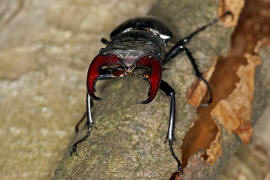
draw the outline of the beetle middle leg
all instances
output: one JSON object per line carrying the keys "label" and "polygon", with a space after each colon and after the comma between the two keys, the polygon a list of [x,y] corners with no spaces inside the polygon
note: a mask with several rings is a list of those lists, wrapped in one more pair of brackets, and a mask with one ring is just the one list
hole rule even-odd
{"label": "beetle middle leg", "polygon": [[195,75],[205,83],[208,89],[209,95],[210,96],[208,100],[207,104],[201,104],[201,106],[208,106],[212,101],[212,91],[210,85],[206,79],[204,78],[202,74],[199,70],[194,58],[193,57],[190,51],[184,46],[183,45],[183,49],[185,52],[192,65],[195,72]]}
{"label": "beetle middle leg", "polygon": [[174,134],[175,122],[175,92],[171,86],[166,82],[162,80],[160,85],[160,89],[164,91],[165,92],[167,96],[171,97],[170,106],[170,114],[168,130],[167,135],[165,141],[166,143],[167,139],[169,141],[169,145],[170,151],[175,160],[177,161],[178,167],[176,172],[178,173],[179,171],[182,175],[183,173],[182,165],[180,161],[177,157],[174,152],[173,145],[173,144],[175,140]]}
{"label": "beetle middle leg", "polygon": [[199,28],[198,29],[179,41],[174,45],[166,55],[167,56],[163,59],[162,64],[164,65],[168,62],[173,58],[183,51],[185,51],[185,52],[191,63],[195,72],[195,75],[205,83],[208,89],[209,95],[210,96],[207,103],[205,104],[201,104],[201,106],[206,106],[212,102],[212,92],[211,88],[209,84],[203,76],[201,72],[199,70],[194,58],[193,57],[190,51],[184,45],[188,43],[193,37],[207,28],[212,25],[218,22],[219,20],[220,19],[228,15],[231,15],[232,17],[232,13],[228,11],[219,17],[214,19],[209,23]]}
{"label": "beetle middle leg", "polygon": [[213,25],[219,21],[219,20],[228,15],[232,16],[233,17],[232,13],[229,11],[228,11],[224,13],[224,14],[219,17],[212,20],[212,21],[205,25],[199,28],[187,36],[177,42],[170,50],[166,55],[167,56],[163,59],[162,64],[164,65],[181,52],[183,51],[182,46],[183,46],[189,42],[194,36],[208,28],[209,26]]}
{"label": "beetle middle leg", "polygon": [[[209,98],[207,103],[205,104],[201,104],[201,106],[208,106],[212,101],[212,90],[210,85],[206,79],[205,79],[203,75],[200,71],[198,67],[194,58],[188,48],[187,48],[182,44],[177,47],[177,49],[175,48],[170,51],[167,55],[170,59],[174,57],[179,53],[183,51],[185,52],[195,72],[196,77],[200,79],[206,84],[209,94]],[[168,61],[166,57],[165,60],[164,58],[166,64]]]}
{"label": "beetle middle leg", "polygon": [[201,104],[201,106],[205,106],[209,105],[212,101],[212,91],[210,85],[206,79],[204,78],[202,74],[199,70],[194,58],[193,57],[190,51],[183,44],[178,46],[176,47],[178,48],[174,48],[174,46],[171,51],[167,54],[166,58],[163,60],[163,64],[167,63],[168,61],[180,53],[180,52],[185,51],[186,54],[189,60],[190,61],[195,72],[196,77],[202,80],[206,85],[208,89],[209,95],[210,96],[207,103],[205,104]]}
{"label": "beetle middle leg", "polygon": [[86,125],[88,129],[87,132],[87,134],[82,138],[75,143],[73,144],[71,154],[72,156],[74,152],[75,154],[77,149],[77,145],[85,140],[89,137],[94,124],[93,120],[92,119],[91,112],[91,108],[92,100],[89,94],[87,92],[86,99],[86,109],[87,109],[84,115],[78,123],[77,122],[76,128],[76,132],[77,132],[79,124],[82,122],[85,117],[85,114],[87,118],[87,122]]}

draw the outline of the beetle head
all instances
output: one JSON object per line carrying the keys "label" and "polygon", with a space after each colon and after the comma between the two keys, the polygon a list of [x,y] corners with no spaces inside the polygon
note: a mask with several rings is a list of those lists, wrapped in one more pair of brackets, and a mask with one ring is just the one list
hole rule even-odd
{"label": "beetle head", "polygon": [[145,104],[150,103],[156,95],[159,88],[162,72],[162,67],[159,59],[148,56],[141,57],[136,60],[123,60],[119,58],[114,54],[104,55],[106,54],[98,54],[94,59],[90,65],[88,72],[87,81],[87,86],[88,92],[91,97],[96,100],[101,100],[101,98],[95,95],[95,85],[96,81],[101,79],[118,78],[122,78],[128,75],[132,74],[137,70],[143,70],[143,73],[139,75],[144,77],[144,79],[148,81],[150,85],[147,99],[138,103]]}

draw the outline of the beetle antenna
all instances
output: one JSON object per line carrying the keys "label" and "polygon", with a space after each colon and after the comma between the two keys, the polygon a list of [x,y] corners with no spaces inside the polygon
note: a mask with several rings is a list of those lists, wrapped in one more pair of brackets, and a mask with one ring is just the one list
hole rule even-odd
{"label": "beetle antenna", "polygon": [[104,38],[103,39],[102,37],[101,42],[106,45],[110,43],[110,41]]}

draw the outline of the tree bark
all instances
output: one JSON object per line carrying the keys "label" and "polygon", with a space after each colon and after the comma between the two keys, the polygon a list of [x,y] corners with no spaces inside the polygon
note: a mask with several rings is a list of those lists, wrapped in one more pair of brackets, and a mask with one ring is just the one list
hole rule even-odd
{"label": "tree bark", "polygon": [[[139,105],[135,103],[147,96],[148,84],[141,80],[132,77],[127,80],[110,80],[98,85],[97,92],[105,100],[98,102],[94,102],[93,117],[96,126],[87,140],[78,146],[78,156],[70,156],[69,152],[72,144],[87,132],[83,131],[70,142],[70,146],[55,172],[53,179],[169,179],[178,166],[170,154],[168,144],[164,142],[166,136],[169,116],[169,99],[161,90],[152,103],[145,105]],[[211,138],[202,143],[198,143],[198,147],[192,150],[188,149],[195,143],[192,138],[185,142],[192,127],[197,123],[198,116],[198,110],[186,102],[192,98],[197,88],[202,85],[196,81],[192,67],[185,55],[179,55],[166,65],[163,77],[176,91],[176,118],[175,133],[176,141],[174,145],[177,156],[182,159],[185,167],[183,176],[171,178],[186,179],[213,179],[224,165],[226,161],[237,149],[240,143],[241,132],[235,135],[235,131],[231,131],[222,122],[218,113],[213,114],[211,122],[215,128],[215,132]],[[158,0],[148,14],[162,20],[174,31],[176,40],[189,34],[216,17],[220,5],[218,1],[211,0],[207,1],[191,0],[187,1],[169,0]],[[215,69],[215,63],[216,57],[227,54],[229,48],[232,28],[226,28],[220,24],[212,26],[195,37],[188,45],[197,61],[200,70],[206,74],[211,70]],[[269,73],[262,67],[256,71],[255,90],[252,107],[252,113],[251,123],[256,120],[266,105],[266,101],[262,101],[265,95],[269,96],[269,89],[265,89],[260,77],[265,76],[270,77]],[[220,102],[216,102],[209,111],[209,117],[216,105]],[[192,136],[202,136],[199,132]],[[188,98],[185,94],[190,91]],[[238,17],[237,12],[233,17]],[[207,123],[202,127],[208,127]],[[183,146],[183,142],[188,145]]]}

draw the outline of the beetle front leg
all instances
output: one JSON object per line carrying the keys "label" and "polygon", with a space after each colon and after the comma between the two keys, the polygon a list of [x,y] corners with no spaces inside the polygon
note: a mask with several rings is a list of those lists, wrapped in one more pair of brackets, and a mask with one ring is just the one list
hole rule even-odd
{"label": "beetle front leg", "polygon": [[[82,138],[75,143],[74,144],[72,147],[71,155],[73,155],[73,153],[76,153],[77,147],[77,145],[84,141],[89,137],[94,124],[93,119],[92,121],[91,110],[92,100],[89,94],[87,92],[86,99],[86,111],[85,115],[86,113],[87,121],[86,126],[88,127],[87,134]],[[77,130],[77,126],[81,123],[84,118],[84,115],[83,117],[78,123],[76,126],[76,130]]]}
{"label": "beetle front leg", "polygon": [[[83,115],[79,121],[77,123],[75,127],[75,129],[76,135],[79,131],[79,126],[87,116],[87,111],[85,111]],[[91,99],[90,104],[92,108],[93,106],[93,102]],[[84,127],[87,126],[87,123],[86,123]],[[88,95],[88,92],[87,93]],[[87,101],[86,102],[87,104]]]}
{"label": "beetle front leg", "polygon": [[162,80],[160,85],[160,89],[164,91],[166,94],[166,95],[171,97],[170,106],[170,116],[168,130],[167,135],[165,141],[166,143],[167,139],[169,141],[169,145],[170,151],[175,160],[177,161],[178,167],[176,172],[179,173],[179,171],[182,175],[183,173],[182,165],[180,161],[175,154],[173,148],[173,144],[175,140],[174,136],[175,120],[175,92],[171,86],[169,84]]}

